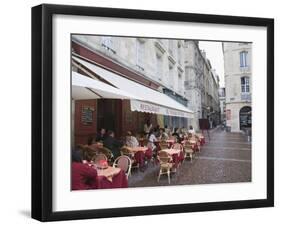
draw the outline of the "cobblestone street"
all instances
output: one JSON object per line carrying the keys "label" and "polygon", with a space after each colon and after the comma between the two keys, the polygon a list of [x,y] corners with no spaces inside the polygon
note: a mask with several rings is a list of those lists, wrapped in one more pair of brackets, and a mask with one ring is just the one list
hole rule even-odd
{"label": "cobblestone street", "polygon": [[[217,128],[210,132],[211,141],[206,137],[206,143],[202,148],[201,152],[196,154],[195,159],[191,162],[187,159],[181,166],[176,174],[172,174],[171,179],[171,185],[202,184],[224,183],[247,182],[251,182],[251,143],[244,134],[238,133],[231,133],[223,131],[219,128]],[[168,185],[167,175],[162,175],[159,183],[157,183],[157,175],[160,167],[150,164],[145,172],[140,172],[134,171],[129,179],[129,187],[161,186]]]}

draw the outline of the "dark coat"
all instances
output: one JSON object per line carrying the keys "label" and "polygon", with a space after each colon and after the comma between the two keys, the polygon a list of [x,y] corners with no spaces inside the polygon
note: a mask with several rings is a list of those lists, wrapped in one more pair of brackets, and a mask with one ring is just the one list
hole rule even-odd
{"label": "dark coat", "polygon": [[123,145],[123,142],[120,141],[113,137],[109,136],[108,136],[104,139],[103,143],[104,147],[105,147],[111,150],[114,157],[115,158],[116,158],[121,155],[120,153],[120,149]]}

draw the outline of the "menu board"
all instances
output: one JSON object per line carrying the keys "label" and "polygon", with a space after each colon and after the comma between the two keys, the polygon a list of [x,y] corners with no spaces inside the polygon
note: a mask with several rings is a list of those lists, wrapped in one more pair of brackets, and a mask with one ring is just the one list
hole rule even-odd
{"label": "menu board", "polygon": [[93,121],[93,115],[94,109],[90,107],[86,106],[83,106],[82,109],[81,117],[81,121],[83,125],[92,125]]}

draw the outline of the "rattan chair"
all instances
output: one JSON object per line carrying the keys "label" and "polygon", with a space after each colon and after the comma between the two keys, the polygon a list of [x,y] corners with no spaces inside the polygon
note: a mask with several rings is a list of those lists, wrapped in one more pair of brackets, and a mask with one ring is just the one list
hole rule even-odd
{"label": "rattan chair", "polygon": [[128,147],[124,146],[120,149],[120,151],[121,155],[125,155],[129,157],[130,158],[134,157],[133,156],[132,152],[130,151]]}
{"label": "rattan chair", "polygon": [[97,150],[94,149],[89,147],[90,146],[87,146],[83,148],[82,151],[82,158],[85,160],[90,161],[95,158],[95,157],[97,154]]}
{"label": "rattan chair", "polygon": [[131,171],[132,163],[131,159],[127,156],[126,155],[122,155],[115,159],[115,160],[113,164],[113,167],[117,167],[122,169],[125,173],[128,179],[129,175],[130,177]]}
{"label": "rattan chair", "polygon": [[113,155],[110,149],[109,149],[105,147],[102,147],[98,149],[98,153],[100,153],[104,154],[107,158],[110,164],[111,163],[112,164]]}
{"label": "rattan chair", "polygon": [[187,143],[185,143],[184,148],[184,156],[185,158],[189,158],[191,162],[192,162],[192,161],[194,157],[194,150],[192,149],[192,145],[191,145]]}
{"label": "rattan chair", "polygon": [[161,175],[166,174],[167,174],[168,178],[168,182],[170,185],[170,176],[171,170],[173,166],[173,163],[169,162],[171,161],[171,157],[169,156],[167,152],[163,151],[161,151],[158,153],[158,157],[160,168],[157,181],[159,182]]}
{"label": "rattan chair", "polygon": [[162,141],[159,143],[161,150],[165,149],[169,149],[169,145],[166,141]]}
{"label": "rattan chair", "polygon": [[175,149],[183,151],[183,146],[179,143],[174,143],[171,147],[171,149]]}
{"label": "rattan chair", "polygon": [[99,164],[100,161],[103,160],[107,161],[108,160],[105,154],[99,153],[101,154],[98,154],[91,160],[94,161],[95,164]]}
{"label": "rattan chair", "polygon": [[121,155],[124,155],[129,157],[131,161],[131,168],[135,168],[139,169],[140,166],[139,165],[134,159],[133,155],[134,157],[134,155],[127,147],[123,146],[120,150]]}

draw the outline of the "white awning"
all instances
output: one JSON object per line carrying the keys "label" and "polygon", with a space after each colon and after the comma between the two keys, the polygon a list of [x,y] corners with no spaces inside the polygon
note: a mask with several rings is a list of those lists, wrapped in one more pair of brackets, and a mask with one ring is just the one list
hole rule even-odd
{"label": "white awning", "polygon": [[124,91],[116,88],[103,82],[96,80],[93,79],[76,72],[72,71],[72,98],[76,100],[89,99],[97,99],[101,98],[116,99],[140,99],[135,96]]}
{"label": "white awning", "polygon": [[108,70],[102,68],[79,58],[73,56],[73,59],[78,62],[84,66],[88,69],[104,79],[114,86],[135,96],[136,98],[131,98],[131,110],[134,111],[146,112],[165,115],[175,116],[179,117],[194,118],[194,112],[190,110],[183,105],[174,100],[166,95],[162,93],[130,80]]}

